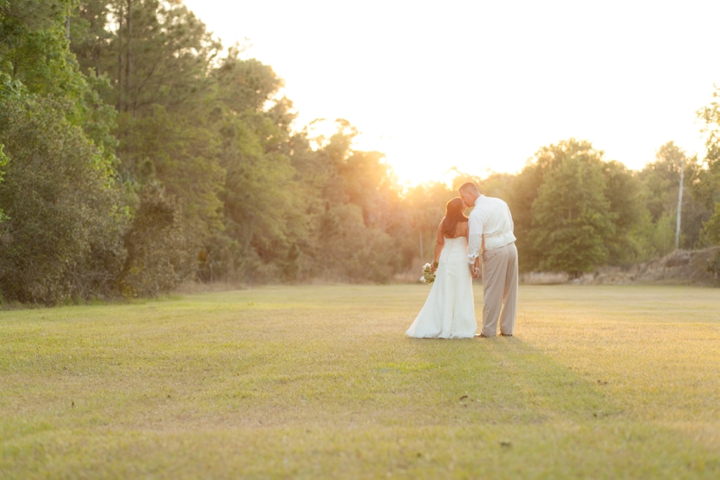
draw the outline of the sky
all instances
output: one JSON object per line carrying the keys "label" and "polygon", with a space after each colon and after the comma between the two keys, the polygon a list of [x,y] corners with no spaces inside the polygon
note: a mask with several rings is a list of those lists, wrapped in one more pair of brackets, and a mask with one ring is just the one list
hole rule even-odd
{"label": "sky", "polygon": [[672,140],[690,155],[705,155],[697,110],[711,103],[714,82],[720,86],[720,45],[717,41],[717,21],[720,17],[720,1],[664,0],[543,1],[301,0],[187,0],[183,1],[227,47],[238,41],[249,46],[243,54],[270,65],[285,82],[283,92],[298,110],[297,130],[318,118],[345,118],[360,131],[354,148],[383,151],[401,183],[410,185],[433,180],[446,181],[452,168],[481,177],[491,172],[518,172],[539,148],[569,138],[588,140],[610,160],[618,160],[635,170],[654,160],[658,147]]}

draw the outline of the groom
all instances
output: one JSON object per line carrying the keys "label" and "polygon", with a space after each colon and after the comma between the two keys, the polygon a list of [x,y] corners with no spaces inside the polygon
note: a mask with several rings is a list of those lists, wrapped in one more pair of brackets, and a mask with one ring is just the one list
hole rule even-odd
{"label": "groom", "polygon": [[468,253],[470,270],[473,278],[479,278],[480,257],[482,260],[483,296],[484,300],[482,333],[475,336],[494,337],[497,333],[497,324],[500,319],[500,335],[512,337],[517,310],[518,268],[517,250],[514,243],[516,238],[513,233],[514,225],[508,205],[503,200],[482,195],[474,183],[468,182],[459,187],[459,193],[466,206],[474,208],[469,217],[469,232]]}

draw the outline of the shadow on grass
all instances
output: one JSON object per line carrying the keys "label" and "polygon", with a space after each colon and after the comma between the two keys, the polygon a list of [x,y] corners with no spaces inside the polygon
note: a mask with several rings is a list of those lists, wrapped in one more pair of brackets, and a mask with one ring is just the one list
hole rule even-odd
{"label": "shadow on grass", "polygon": [[615,416],[622,413],[622,409],[614,403],[602,389],[608,383],[598,378],[596,383],[590,382],[520,338],[495,337],[463,340],[444,340],[406,339],[411,351],[424,363],[441,366],[435,372],[439,385],[453,393],[456,401],[470,406],[475,403],[494,413],[483,421],[490,423],[521,423],[538,424],[550,420],[580,422]]}
{"label": "shadow on grass", "polygon": [[[632,467],[635,471],[670,479],[669,470],[709,478],[720,472],[719,453],[686,431],[636,418],[608,391],[610,384],[605,378],[589,379],[519,338],[494,337],[469,340],[441,340],[407,339],[406,344],[420,362],[439,366],[434,372],[437,385],[445,389],[450,397],[444,408],[455,410],[454,420],[458,423],[489,426],[503,432],[497,439],[500,447],[509,447],[514,439],[535,428],[542,434],[531,439],[531,444],[541,438],[556,444],[558,457],[587,455],[589,463],[599,464],[603,461]],[[654,452],[666,452],[664,457],[648,462],[647,458]]]}

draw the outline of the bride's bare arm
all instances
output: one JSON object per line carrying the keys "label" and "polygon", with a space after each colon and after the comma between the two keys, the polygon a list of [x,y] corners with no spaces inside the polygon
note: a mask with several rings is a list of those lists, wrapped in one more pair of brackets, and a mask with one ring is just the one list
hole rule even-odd
{"label": "bride's bare arm", "polygon": [[444,245],[444,238],[442,232],[442,220],[438,226],[437,235],[434,251],[433,266],[433,272],[437,269],[438,262]]}

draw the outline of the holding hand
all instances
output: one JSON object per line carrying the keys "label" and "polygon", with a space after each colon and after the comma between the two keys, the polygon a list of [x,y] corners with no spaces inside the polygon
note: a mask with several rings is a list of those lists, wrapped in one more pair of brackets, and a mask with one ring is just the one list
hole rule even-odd
{"label": "holding hand", "polygon": [[474,280],[475,279],[479,278],[480,274],[479,258],[476,258],[474,264],[470,264],[470,270],[471,276]]}

